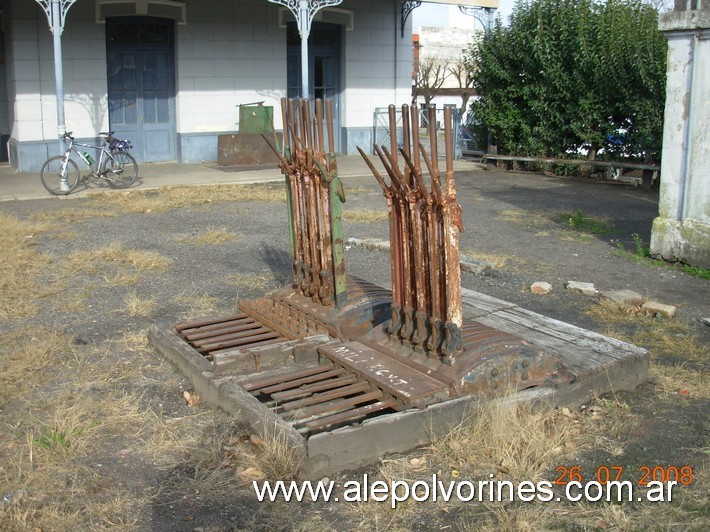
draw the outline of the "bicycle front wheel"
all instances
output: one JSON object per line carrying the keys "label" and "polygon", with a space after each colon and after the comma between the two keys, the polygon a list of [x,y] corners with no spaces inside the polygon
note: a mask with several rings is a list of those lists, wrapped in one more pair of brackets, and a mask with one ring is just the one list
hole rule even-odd
{"label": "bicycle front wheel", "polygon": [[79,170],[75,162],[69,159],[64,167],[65,156],[54,156],[47,160],[44,164],[41,170],[41,181],[46,190],[54,195],[67,195],[76,187],[79,180]]}
{"label": "bicycle front wheel", "polygon": [[126,188],[131,186],[137,177],[138,173],[138,167],[134,158],[128,152],[117,152],[110,155],[106,160],[102,173],[108,181],[109,186],[116,188]]}

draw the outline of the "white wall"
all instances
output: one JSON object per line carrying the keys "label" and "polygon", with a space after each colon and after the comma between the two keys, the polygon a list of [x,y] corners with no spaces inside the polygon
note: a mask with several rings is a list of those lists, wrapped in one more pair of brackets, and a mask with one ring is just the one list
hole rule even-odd
{"label": "white wall", "polygon": [[[8,47],[6,58],[10,91],[14,98],[10,120],[13,138],[28,141],[57,138],[57,124],[56,86],[54,72],[54,49],[47,19],[44,13],[36,3],[23,0],[14,0],[11,7],[12,17],[6,20]],[[86,2],[76,4],[69,10],[62,38],[66,128],[79,136],[89,137],[108,127],[106,88],[105,38],[103,25],[94,24],[93,4]]]}
{"label": "white wall", "polygon": [[[263,0],[211,0],[188,3],[187,24],[176,26],[176,117],[178,134],[218,133],[237,130],[238,104],[262,101],[275,107],[275,126],[281,129],[280,98],[286,95],[287,73],[286,29],[278,27],[278,6]],[[352,31],[342,31],[340,126],[354,131],[372,128],[374,108],[411,102],[411,17],[401,37],[400,0],[347,0],[337,7],[354,11]],[[8,94],[11,135],[16,143],[31,143],[57,138],[57,128],[53,44],[45,14],[34,0],[10,0],[6,23]],[[108,127],[105,25],[96,23],[94,2],[84,0],[73,5],[68,12],[65,30],[62,36],[66,127],[78,137],[92,137]]]}
{"label": "white wall", "polygon": [[379,107],[386,107],[390,104],[400,105],[411,102],[411,76],[412,62],[411,17],[407,22],[403,39],[400,28],[400,3],[395,1],[351,0],[343,3],[342,8],[355,9],[354,31],[345,32],[344,49],[344,73],[343,86],[347,87],[342,124],[347,127],[372,127],[374,108]]}
{"label": "white wall", "polygon": [[274,107],[275,126],[281,129],[280,98],[286,95],[286,30],[277,26],[278,7],[263,0],[254,0],[238,3],[233,0],[219,0],[210,3],[188,4],[187,25],[177,27],[176,45],[177,95],[177,130],[184,133],[231,131],[237,130],[238,112],[236,105],[260,101]]}

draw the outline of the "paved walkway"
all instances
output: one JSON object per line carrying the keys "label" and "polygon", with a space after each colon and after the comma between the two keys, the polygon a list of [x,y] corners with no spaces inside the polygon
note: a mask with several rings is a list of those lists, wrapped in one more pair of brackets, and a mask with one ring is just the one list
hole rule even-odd
{"label": "paved walkway", "polygon": [[[132,188],[156,188],[174,185],[235,184],[245,184],[280,181],[284,178],[275,165],[260,168],[220,167],[216,163],[194,164],[164,163],[139,163],[139,176]],[[18,173],[6,163],[0,163],[0,201],[39,199],[53,197],[42,186],[39,173]],[[370,171],[360,156],[338,156],[337,160],[340,177],[370,176]],[[481,165],[470,161],[461,160],[454,163],[454,170],[459,171],[476,170]],[[61,199],[81,197],[88,192],[105,189],[96,185],[90,185],[88,189],[75,192],[68,196],[62,196]],[[380,162],[376,161],[380,172],[384,173]]]}

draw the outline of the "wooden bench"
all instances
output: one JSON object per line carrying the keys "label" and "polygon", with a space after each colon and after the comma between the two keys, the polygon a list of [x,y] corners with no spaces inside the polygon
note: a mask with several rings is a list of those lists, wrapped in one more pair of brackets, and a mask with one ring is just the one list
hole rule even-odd
{"label": "wooden bench", "polygon": [[660,166],[656,165],[599,160],[572,159],[518,156],[489,154],[485,154],[482,159],[485,161],[487,170],[493,170],[500,169],[499,162],[504,162],[507,170],[507,163],[514,163],[518,162],[527,163],[536,163],[548,165],[564,165],[593,166],[598,168],[615,169],[619,169],[622,176],[624,170],[642,170],[642,176],[639,181],[642,187],[647,190],[651,188],[660,170]]}

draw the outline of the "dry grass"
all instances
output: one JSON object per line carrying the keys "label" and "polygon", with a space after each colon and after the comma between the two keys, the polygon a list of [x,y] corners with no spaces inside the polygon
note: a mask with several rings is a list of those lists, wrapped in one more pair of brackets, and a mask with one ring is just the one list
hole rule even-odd
{"label": "dry grass", "polygon": [[650,377],[655,386],[657,397],[663,398],[684,396],[695,399],[701,398],[710,399],[710,379],[707,372],[702,372],[682,365],[672,366],[664,366],[652,364],[650,370]]}
{"label": "dry grass", "polygon": [[182,316],[183,320],[193,319],[203,317],[208,314],[214,313],[218,309],[220,301],[217,298],[205,295],[182,294],[175,297],[175,302],[189,306]]}
{"label": "dry grass", "polygon": [[386,211],[382,210],[369,210],[365,209],[361,210],[357,209],[353,209],[349,210],[345,210],[342,215],[342,219],[345,221],[355,223],[373,223],[383,221],[388,219],[388,215]]}
{"label": "dry grass", "polygon": [[92,273],[98,272],[101,266],[98,261],[108,264],[116,265],[140,272],[159,269],[166,269],[172,261],[168,258],[163,256],[156,252],[145,250],[127,249],[118,241],[106,247],[91,251],[84,251],[72,253],[68,258],[69,265],[76,271]]}
{"label": "dry grass", "polygon": [[61,332],[33,327],[17,331],[11,334],[0,335],[0,341],[4,348],[4,353],[0,358],[0,408],[12,400],[23,396],[29,391],[40,384],[47,381],[52,377],[41,370],[52,364],[58,363],[58,355],[72,352],[71,337]]}
{"label": "dry grass", "polygon": [[285,202],[285,190],[283,186],[252,184],[254,185],[230,185],[184,186],[164,187],[157,190],[134,190],[120,193],[100,192],[89,195],[88,199],[90,204],[100,209],[107,209],[122,214],[150,213],[163,212],[171,209],[202,205],[207,205],[222,202]]}
{"label": "dry grass", "polygon": [[6,458],[0,481],[3,493],[22,493],[22,497],[16,498],[6,507],[0,508],[0,519],[19,529],[43,528],[48,530],[89,528],[93,529],[111,524],[128,525],[135,523],[137,512],[149,502],[147,494],[136,495],[115,488],[95,465],[85,463],[86,455],[96,451],[110,434],[128,430],[138,439],[149,418],[141,407],[137,397],[123,394],[105,394],[98,398],[92,394],[90,387],[78,384],[65,392],[33,401],[27,405],[27,411],[18,425],[13,440],[0,439],[0,451]]}
{"label": "dry grass", "polygon": [[189,237],[179,238],[177,242],[193,245],[217,245],[238,240],[239,240],[243,237],[238,234],[230,232],[225,228],[216,229],[212,228],[208,228],[207,230],[199,234]]}
{"label": "dry grass", "polygon": [[482,253],[470,248],[467,249],[463,250],[463,255],[485,262],[490,263],[494,269],[502,269],[514,258],[507,255],[488,253]]}
{"label": "dry grass", "polygon": [[502,221],[530,228],[537,228],[550,225],[550,214],[543,211],[528,211],[509,209],[511,210],[503,210],[498,213],[496,217]]}
{"label": "dry grass", "polygon": [[156,309],[158,305],[157,301],[153,298],[142,298],[135,292],[130,292],[124,299],[126,312],[131,316],[136,317],[146,317],[151,315]]}
{"label": "dry grass", "polygon": [[121,286],[125,286],[138,284],[140,280],[140,276],[138,273],[122,272],[117,272],[117,273],[109,275],[104,276],[104,279],[108,284]]}
{"label": "dry grass", "polygon": [[706,343],[702,343],[696,335],[691,332],[690,328],[684,323],[665,320],[661,319],[638,331],[630,337],[630,342],[643,346],[653,351],[665,353],[672,357],[708,366],[710,362],[710,346]]}
{"label": "dry grass", "polygon": [[[587,314],[603,322],[612,324],[603,334],[644,347],[656,355],[663,355],[674,359],[707,365],[710,358],[710,346],[700,340],[688,324],[678,319],[657,318],[640,314],[638,307],[625,307],[611,301],[602,299],[595,303],[587,310]],[[613,327],[620,324],[631,325],[637,325],[635,332],[629,334],[621,332]]]}
{"label": "dry grass", "polygon": [[288,439],[288,434],[283,430],[272,427],[269,431],[269,436],[262,438],[254,434],[232,436],[224,448],[225,454],[224,465],[233,468],[242,481],[249,482],[260,479],[277,480],[286,480],[295,479],[301,463],[301,459]]}
{"label": "dry grass", "polygon": [[230,276],[225,279],[226,284],[242,289],[246,289],[254,291],[263,292],[280,288],[292,278],[283,272],[265,272],[263,273],[255,273],[251,274],[247,273],[241,274],[237,274]]}
{"label": "dry grass", "polygon": [[485,475],[491,474],[504,476],[515,481],[543,479],[550,466],[566,449],[566,444],[571,439],[572,421],[558,412],[547,410],[533,411],[529,405],[520,405],[510,400],[498,399],[487,402],[470,417],[451,430],[449,434],[432,445],[432,452],[451,467]]}
{"label": "dry grass", "polygon": [[41,275],[48,272],[52,262],[51,258],[34,250],[36,236],[50,229],[49,224],[31,223],[23,222],[12,216],[0,211],[0,248],[2,252],[0,256],[0,318],[21,318],[34,316],[38,310],[37,300],[55,293],[58,287],[53,285],[46,279],[41,279]]}
{"label": "dry grass", "polygon": [[92,290],[87,287],[79,291],[77,291],[66,294],[62,297],[55,300],[54,307],[56,311],[71,314],[82,312],[87,309],[87,302],[92,298]]}
{"label": "dry grass", "polygon": [[119,213],[107,206],[105,206],[110,208],[69,208],[36,213],[31,216],[32,220],[45,223],[52,224],[54,228],[65,227],[78,222],[89,219],[115,216]]}
{"label": "dry grass", "polygon": [[484,507],[488,510],[482,522],[470,522],[462,525],[464,529],[473,529],[485,532],[535,532],[541,530],[547,530],[551,524],[551,516],[546,507],[541,505],[527,504],[501,504],[495,505],[484,503]]}

